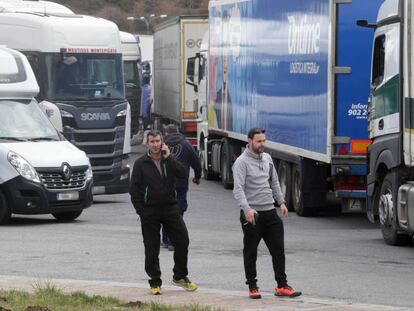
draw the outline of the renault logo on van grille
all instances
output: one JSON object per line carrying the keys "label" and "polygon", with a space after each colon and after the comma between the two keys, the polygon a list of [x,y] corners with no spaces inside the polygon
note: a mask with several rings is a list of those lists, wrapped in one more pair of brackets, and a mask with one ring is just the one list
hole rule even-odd
{"label": "renault logo on van grille", "polygon": [[64,166],[63,164],[63,176],[65,180],[69,180],[71,175],[71,171],[69,167],[65,164]]}

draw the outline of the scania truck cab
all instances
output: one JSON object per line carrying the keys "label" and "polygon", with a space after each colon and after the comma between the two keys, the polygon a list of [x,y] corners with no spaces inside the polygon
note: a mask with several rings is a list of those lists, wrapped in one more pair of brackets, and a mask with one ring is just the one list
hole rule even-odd
{"label": "scania truck cab", "polygon": [[32,70],[26,57],[19,52],[0,46],[0,225],[8,222],[12,214],[46,214],[51,213],[56,219],[68,221],[79,217],[83,209],[89,207],[92,203],[92,170],[86,154],[67,141],[54,127],[40,108],[34,97],[40,91]]}
{"label": "scania truck cab", "polygon": [[[113,23],[104,19],[76,14],[62,6],[56,5],[52,6],[46,1],[0,1],[0,43],[20,51],[26,55],[33,69],[41,90],[37,98],[41,106],[57,129],[72,143],[87,154],[90,160],[94,174],[94,194],[124,193],[128,192],[130,169],[128,163],[130,148],[130,108],[125,96],[120,36],[118,27]],[[20,7],[15,4],[21,2]]]}
{"label": "scania truck cab", "polygon": [[383,237],[387,244],[400,245],[408,243],[411,239],[414,232],[414,102],[414,59],[413,50],[414,35],[412,31],[414,24],[414,3],[410,0],[386,0],[381,7],[375,24],[369,24],[366,20],[358,22],[360,26],[375,28],[375,35],[373,41],[371,80],[371,100],[369,108],[369,133],[372,143],[368,148],[369,156],[369,164],[367,180],[367,208],[368,218],[372,221],[379,220]]}

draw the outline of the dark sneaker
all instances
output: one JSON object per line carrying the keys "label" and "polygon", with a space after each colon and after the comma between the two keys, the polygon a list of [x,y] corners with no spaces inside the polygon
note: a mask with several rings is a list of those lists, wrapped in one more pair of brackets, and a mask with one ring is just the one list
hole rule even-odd
{"label": "dark sneaker", "polygon": [[287,285],[286,286],[280,287],[275,288],[275,292],[274,294],[275,296],[286,297],[296,297],[301,295],[302,293],[299,291],[294,290],[293,288]]}
{"label": "dark sneaker", "polygon": [[261,293],[260,295],[259,288],[257,287],[252,287],[254,288],[249,288],[249,298],[254,299],[260,299],[261,297]]}
{"label": "dark sneaker", "polygon": [[157,287],[151,287],[150,289],[150,293],[153,295],[160,295],[162,294],[161,287],[159,286],[155,286]]}
{"label": "dark sneaker", "polygon": [[198,289],[198,285],[192,282],[186,277],[185,278],[177,280],[173,279],[172,284],[183,288],[188,291],[194,291]]}

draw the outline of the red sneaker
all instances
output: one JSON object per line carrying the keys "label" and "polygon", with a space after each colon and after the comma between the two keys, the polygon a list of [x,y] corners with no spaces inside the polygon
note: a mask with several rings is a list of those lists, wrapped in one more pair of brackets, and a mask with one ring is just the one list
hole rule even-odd
{"label": "red sneaker", "polygon": [[302,293],[299,291],[294,290],[293,288],[287,285],[283,287],[279,287],[275,288],[275,292],[274,294],[275,296],[286,297],[296,297],[301,295]]}
{"label": "red sneaker", "polygon": [[252,288],[250,288],[249,291],[249,298],[254,299],[260,299],[261,297],[261,295],[258,288],[256,287]]}

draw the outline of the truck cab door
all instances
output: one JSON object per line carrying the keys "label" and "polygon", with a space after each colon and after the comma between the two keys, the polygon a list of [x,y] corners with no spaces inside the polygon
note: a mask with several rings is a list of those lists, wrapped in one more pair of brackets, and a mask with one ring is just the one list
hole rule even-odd
{"label": "truck cab door", "polygon": [[400,85],[401,81],[400,72],[400,26],[398,22],[393,24],[386,25],[377,29],[374,42],[373,59],[371,77],[371,100],[369,112],[369,132],[370,138],[375,140],[378,137],[400,132]]}
{"label": "truck cab door", "polygon": [[207,122],[208,120],[208,116],[207,93],[207,55],[201,52],[200,56],[199,63],[198,88],[198,95],[197,93],[199,108],[198,113],[198,117],[200,118],[202,122]]}

